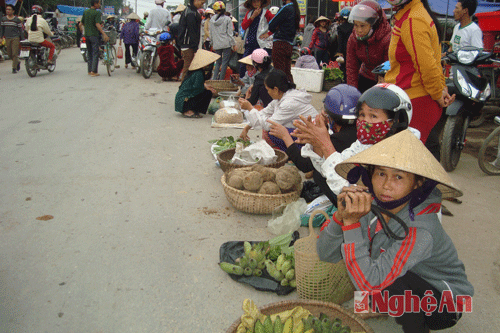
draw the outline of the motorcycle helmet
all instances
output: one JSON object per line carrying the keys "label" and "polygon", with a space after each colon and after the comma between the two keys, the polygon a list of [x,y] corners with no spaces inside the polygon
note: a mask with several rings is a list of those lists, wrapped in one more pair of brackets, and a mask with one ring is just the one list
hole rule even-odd
{"label": "motorcycle helmet", "polygon": [[270,10],[271,14],[276,15],[278,13],[279,9],[280,8],[276,6],[272,6],[271,8],[270,6],[269,12]]}
{"label": "motorcycle helmet", "polygon": [[149,15],[149,13],[147,11],[143,13],[144,18],[145,17],[148,17]]}
{"label": "motorcycle helmet", "polygon": [[37,5],[33,5],[31,8],[32,15],[33,14],[42,14],[43,12],[43,8],[41,6]]}
{"label": "motorcycle helmet", "polygon": [[203,16],[204,16],[205,10],[202,8],[200,8],[197,10],[200,15]]}
{"label": "motorcycle helmet", "polygon": [[301,56],[305,55],[309,55],[311,54],[311,50],[307,47],[304,47],[300,49],[300,54]]}
{"label": "motorcycle helmet", "polygon": [[381,6],[376,2],[372,0],[364,0],[352,8],[348,18],[349,23],[354,23],[355,20],[365,22],[369,24],[373,27],[383,15]]}
{"label": "motorcycle helmet", "polygon": [[225,6],[224,2],[220,1],[216,1],[213,5],[212,7],[214,11],[225,10]]}
{"label": "motorcycle helmet", "polygon": [[171,35],[167,32],[165,32],[161,34],[159,38],[159,41],[168,41],[172,39]]}
{"label": "motorcycle helmet", "polygon": [[210,8],[209,8],[205,10],[205,15],[209,15],[209,14],[213,15],[216,13]]}
{"label": "motorcycle helmet", "polygon": [[341,17],[347,20],[349,17],[351,10],[351,8],[350,7],[346,7],[342,9],[339,14],[340,16]]}
{"label": "motorcycle helmet", "polygon": [[353,124],[356,122],[357,104],[361,94],[355,87],[345,84],[340,84],[330,89],[323,102],[325,112],[329,115],[330,120],[341,125]]}
{"label": "motorcycle helmet", "polygon": [[390,69],[390,64],[389,60],[380,65],[376,66],[372,71],[373,74],[380,75],[385,75]]}
{"label": "motorcycle helmet", "polygon": [[387,111],[389,119],[393,119],[393,123],[388,135],[391,135],[407,128],[412,118],[412,105],[410,99],[404,90],[394,84],[384,83],[380,83],[365,91],[361,96],[358,101],[356,109],[356,116],[358,116],[363,103],[365,103],[370,107],[376,109],[382,109]]}

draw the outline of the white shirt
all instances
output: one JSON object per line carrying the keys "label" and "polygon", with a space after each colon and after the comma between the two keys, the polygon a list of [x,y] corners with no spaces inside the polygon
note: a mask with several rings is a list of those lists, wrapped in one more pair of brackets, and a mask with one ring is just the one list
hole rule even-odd
{"label": "white shirt", "polygon": [[172,21],[170,12],[166,9],[164,9],[161,5],[157,5],[157,7],[151,10],[147,19],[145,26],[145,30],[148,30],[152,28],[156,29],[159,31],[163,30],[163,28],[167,27],[171,22]]}
{"label": "white shirt", "polygon": [[483,49],[483,35],[481,30],[477,24],[472,22],[464,27],[460,27],[460,23],[455,25],[452,37],[450,41],[452,45],[452,50],[457,51],[462,48],[466,46],[472,46]]}

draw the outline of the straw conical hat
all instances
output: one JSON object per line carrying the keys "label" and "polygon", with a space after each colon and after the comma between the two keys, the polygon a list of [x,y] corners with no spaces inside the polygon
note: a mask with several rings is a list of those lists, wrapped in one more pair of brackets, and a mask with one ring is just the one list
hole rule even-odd
{"label": "straw conical hat", "polygon": [[182,4],[179,4],[176,9],[175,8],[174,14],[180,12],[184,11],[186,8],[186,6]]}
{"label": "straw conical hat", "polygon": [[233,23],[237,23],[238,22],[235,17],[231,16],[231,19]]}
{"label": "straw conical hat", "polygon": [[198,49],[189,67],[190,71],[199,69],[204,67],[214,62],[219,58],[221,57],[221,56],[213,52],[207,51],[202,49]]}
{"label": "straw conical hat", "polygon": [[324,16],[320,16],[314,23],[315,26],[321,21],[325,20],[328,21],[328,24],[331,24],[331,20]]}
{"label": "straw conical hat", "polygon": [[247,65],[252,65],[253,67],[253,63],[251,58],[251,54],[239,60],[239,62]]}
{"label": "straw conical hat", "polygon": [[125,18],[128,19],[135,20],[139,20],[141,19],[136,13],[132,13],[130,14]]}
{"label": "straw conical hat", "polygon": [[438,182],[437,188],[441,191],[443,198],[463,196],[463,194],[458,188],[441,165],[419,139],[407,129],[403,131],[383,140],[369,148],[338,164],[335,168],[336,171],[341,177],[346,178],[349,171],[358,164],[382,166],[396,169],[419,175]]}

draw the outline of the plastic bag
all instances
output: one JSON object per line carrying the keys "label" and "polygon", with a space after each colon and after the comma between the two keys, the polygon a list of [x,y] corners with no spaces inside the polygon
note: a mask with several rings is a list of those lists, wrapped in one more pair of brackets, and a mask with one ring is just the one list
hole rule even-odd
{"label": "plastic bag", "polygon": [[289,233],[295,231],[300,227],[301,223],[300,217],[305,211],[307,207],[307,203],[303,198],[299,198],[298,200],[289,204],[285,207],[282,215],[275,217],[268,221],[268,227],[273,234],[278,235]]}
{"label": "plastic bag", "polygon": [[246,165],[261,164],[266,165],[271,164],[276,162],[278,157],[275,153],[274,149],[264,140],[261,140],[253,144],[252,144],[245,148],[241,145],[237,144],[234,156],[231,160],[231,164],[242,165]]}
{"label": "plastic bag", "polygon": [[123,49],[120,45],[117,50],[117,57],[118,59],[122,59],[123,57]]}

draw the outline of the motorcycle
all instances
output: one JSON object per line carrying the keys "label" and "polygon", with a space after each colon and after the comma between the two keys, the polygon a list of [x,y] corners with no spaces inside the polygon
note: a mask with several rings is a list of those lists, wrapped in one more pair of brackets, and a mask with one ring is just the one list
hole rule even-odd
{"label": "motorcycle", "polygon": [[479,151],[478,156],[478,163],[482,171],[489,175],[500,175],[500,117],[495,115],[494,122],[498,127],[492,131],[484,141]]}
{"label": "motorcycle", "polygon": [[80,51],[82,55],[84,62],[88,62],[88,52],[86,43],[86,39],[83,35],[81,38],[80,47]]}
{"label": "motorcycle", "polygon": [[157,48],[160,43],[157,38],[157,34],[161,32],[156,29],[150,29],[149,31],[145,31],[144,33],[140,35],[139,42],[138,53],[132,63],[136,68],[137,73],[142,72],[143,77],[147,79],[151,77],[156,59],[157,55]]}
{"label": "motorcycle", "polygon": [[480,116],[482,108],[490,97],[492,92],[492,88],[487,73],[477,66],[499,62],[491,58],[493,53],[484,52],[480,49],[473,47],[465,47],[458,51],[448,54],[445,58],[451,65],[451,75],[452,79],[447,80],[448,91],[450,95],[456,94],[456,98],[454,102],[446,108],[445,113],[447,117],[443,130],[440,154],[441,156],[441,163],[446,171],[453,171],[459,163],[460,156],[465,144],[467,130],[472,119]]}
{"label": "motorcycle", "polygon": [[[40,70],[47,70],[52,73],[56,67],[56,60],[58,54],[54,53],[53,58],[53,64],[49,64],[48,61],[49,53],[50,49],[42,46],[38,43],[33,43],[26,40],[20,41],[21,49],[19,58],[25,60],[26,71],[30,77],[35,77]],[[57,38],[53,38],[52,41],[57,42]]]}

